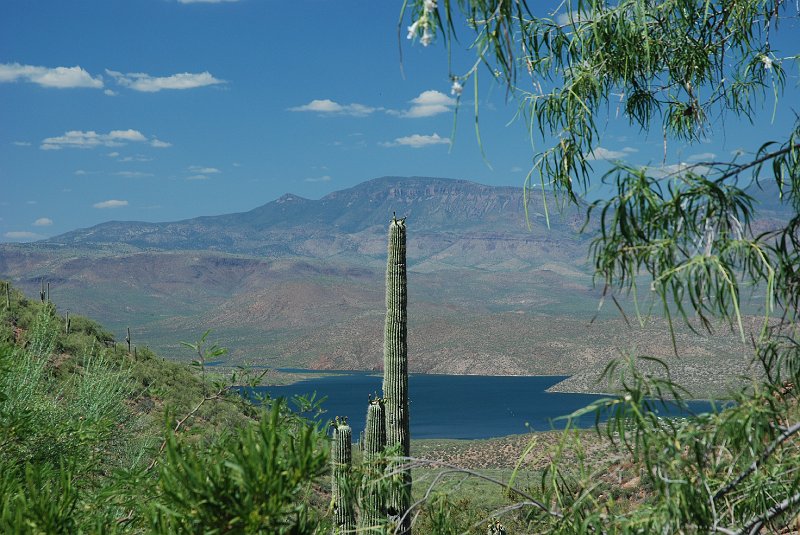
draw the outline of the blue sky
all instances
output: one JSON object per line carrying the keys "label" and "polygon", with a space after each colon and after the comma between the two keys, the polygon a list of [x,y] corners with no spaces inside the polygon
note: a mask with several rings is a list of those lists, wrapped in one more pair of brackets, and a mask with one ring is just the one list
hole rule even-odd
{"label": "blue sky", "polygon": [[[229,0],[225,1],[131,0],[11,0],[0,3],[0,241],[29,241],[110,220],[166,221],[253,209],[288,192],[313,198],[383,175],[420,175],[470,179],[487,184],[521,185],[533,155],[524,124],[511,121],[517,108],[501,88],[480,84],[480,118],[484,148],[491,168],[483,161],[474,135],[471,84],[464,89],[453,148],[449,145],[454,109],[446,52],[438,41],[427,48],[405,39],[405,21],[401,37],[403,56],[401,73],[397,25],[401,2]],[[756,127],[734,121],[714,126],[705,143],[689,146],[670,142],[668,164],[713,157],[725,157],[738,148],[754,148],[764,140],[784,136],[793,122],[792,102],[798,102],[797,67],[792,66],[779,116],[771,123],[771,103],[758,118]],[[611,116],[597,152],[599,173],[606,167],[601,158],[624,158],[642,164],[662,161],[664,147],[658,132],[646,135],[626,127],[626,120]],[[454,54],[453,72],[465,72],[473,60],[468,51]],[[800,42],[796,20],[783,27],[784,43]]]}

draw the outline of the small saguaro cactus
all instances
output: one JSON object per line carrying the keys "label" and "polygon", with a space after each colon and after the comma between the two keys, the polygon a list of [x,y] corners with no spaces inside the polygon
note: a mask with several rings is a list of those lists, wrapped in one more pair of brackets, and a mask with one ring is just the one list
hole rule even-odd
{"label": "small saguaro cactus", "polygon": [[334,516],[333,534],[336,535],[355,532],[355,509],[352,497],[352,487],[350,483],[350,477],[352,461],[352,431],[345,418],[336,417],[334,424],[331,456],[332,468],[332,500]]}
{"label": "small saguaro cactus", "polygon": [[128,353],[132,352],[131,351],[131,336],[130,327],[127,327],[127,332],[125,340],[127,345]]}
{"label": "small saguaro cactus", "polygon": [[384,399],[377,396],[373,399],[370,395],[366,419],[366,426],[364,432],[363,461],[364,465],[364,479],[361,486],[361,507],[358,524],[361,531],[368,532],[385,523],[387,517],[385,507],[385,493],[382,479],[384,466],[380,461],[386,441],[384,405]]}
{"label": "small saguaro cactus", "polygon": [[45,283],[43,277],[41,280],[40,297],[41,303],[45,303],[47,295],[45,289]]}
{"label": "small saguaro cactus", "polygon": [[69,311],[66,311],[65,316],[65,334],[70,335],[71,321],[69,314]]}
{"label": "small saguaro cactus", "polygon": [[[407,285],[406,262],[406,230],[405,219],[393,217],[389,227],[386,281],[386,305],[387,309],[385,323],[383,393],[385,400],[386,440],[387,448],[398,448],[401,456],[408,457],[410,452],[407,337]],[[405,534],[411,531],[411,516],[405,514],[410,505],[411,477],[410,469],[404,469],[399,474],[399,483],[391,490],[387,510],[390,517],[394,520],[402,519],[399,532]]]}
{"label": "small saguaro cactus", "polygon": [[6,302],[6,308],[10,310],[11,308],[11,297],[10,286],[10,282],[6,282],[5,284]]}
{"label": "small saguaro cactus", "polygon": [[46,287],[46,300],[49,304],[50,300],[50,284],[48,280]]}
{"label": "small saguaro cactus", "polygon": [[382,453],[385,447],[386,441],[385,419],[384,406],[385,400],[376,395],[376,397],[368,396],[369,401],[366,419],[366,426],[364,432],[364,461],[371,461]]}

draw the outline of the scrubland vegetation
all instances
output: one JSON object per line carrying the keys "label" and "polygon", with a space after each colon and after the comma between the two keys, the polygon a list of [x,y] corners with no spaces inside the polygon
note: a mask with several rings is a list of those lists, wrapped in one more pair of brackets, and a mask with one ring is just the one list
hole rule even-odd
{"label": "scrubland vegetation", "polygon": [[33,302],[12,289],[8,306],[0,314],[0,533],[109,533],[122,532],[311,533],[325,518],[323,494],[312,486],[327,469],[328,447],[320,428],[296,417],[281,403],[268,403],[258,409],[244,400],[229,386],[247,381],[245,377],[201,379],[201,374],[191,367],[167,361],[144,348],[137,348],[135,357],[93,320],[73,316],[67,333],[64,319],[49,302]]}

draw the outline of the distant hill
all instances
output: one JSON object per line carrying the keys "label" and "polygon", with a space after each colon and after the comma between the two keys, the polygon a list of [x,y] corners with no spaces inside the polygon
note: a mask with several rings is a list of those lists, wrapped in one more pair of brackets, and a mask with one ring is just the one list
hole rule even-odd
{"label": "distant hill", "polygon": [[[414,236],[409,245],[413,259],[430,259],[434,263],[450,260],[468,265],[488,265],[502,268],[502,262],[512,260],[518,253],[524,264],[538,256],[536,241],[580,243],[582,239],[575,232],[582,223],[581,215],[574,208],[559,216],[554,198],[549,199],[549,209],[554,213],[549,231],[542,213],[544,204],[540,193],[531,193],[529,202],[531,230],[527,226],[523,188],[485,186],[470,181],[435,178],[382,177],[326,196],[319,200],[310,200],[290,194],[247,212],[198,218],[166,223],[124,222],[114,221],[60,235],[37,243],[41,248],[50,246],[91,249],[117,248],[122,244],[138,250],[204,250],[265,257],[299,256],[325,259],[337,255],[374,257],[382,253],[385,246],[375,242],[383,239],[386,223],[395,212],[398,217],[408,217],[410,230]],[[481,257],[464,257],[459,253],[465,249],[474,250]],[[584,251],[581,245],[569,252],[576,255]],[[523,266],[518,262],[513,262],[514,270]]]}
{"label": "distant hill", "polygon": [[[627,326],[613,307],[606,305],[597,312],[601,293],[593,285],[585,257],[593,232],[578,233],[584,222],[582,209],[570,207],[561,212],[549,195],[550,228],[546,224],[541,193],[530,194],[527,221],[523,188],[486,186],[460,179],[381,177],[312,201],[289,194],[247,212],[164,223],[109,222],[30,244],[0,244],[0,277],[9,278],[35,296],[42,278],[51,282],[52,299],[62,308],[94,316],[121,334],[128,325],[136,338],[175,358],[191,358],[177,342],[194,339],[209,327],[232,350],[231,362],[320,368],[369,369],[381,367],[386,229],[392,213],[408,219],[410,365],[413,371],[492,374],[572,374],[598,367],[621,351],[645,352],[668,358],[672,349],[663,324],[655,322],[642,329]],[[690,362],[711,373],[733,352],[725,335],[716,340],[694,339],[689,334],[678,336]]]}

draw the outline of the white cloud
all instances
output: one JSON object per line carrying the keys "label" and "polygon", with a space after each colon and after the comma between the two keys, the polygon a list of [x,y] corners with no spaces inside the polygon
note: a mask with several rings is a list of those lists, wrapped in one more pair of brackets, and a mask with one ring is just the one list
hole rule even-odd
{"label": "white cloud", "polygon": [[449,138],[443,138],[438,135],[438,133],[430,135],[413,134],[413,135],[397,138],[391,142],[384,142],[380,144],[386,147],[405,146],[413,148],[420,148],[432,145],[443,144],[450,144]]}
{"label": "white cloud", "polygon": [[705,152],[690,156],[687,160],[695,162],[698,161],[710,161],[716,158],[716,154],[711,152]]}
{"label": "white cloud", "polygon": [[410,101],[411,107],[407,110],[400,112],[393,112],[401,117],[408,118],[418,118],[429,117],[444,113],[450,112],[456,103],[456,100],[436,90],[428,90],[422,92],[420,95]]}
{"label": "white cloud", "polygon": [[21,141],[15,141],[13,143],[15,146],[26,147],[33,145],[29,142]]}
{"label": "white cloud", "polygon": [[331,180],[331,177],[328,175],[322,175],[324,176],[316,177],[310,177],[303,180],[306,182],[312,182],[310,183],[319,182],[327,182]]}
{"label": "white cloud", "polygon": [[[435,90],[426,90],[410,101],[410,107],[405,110],[393,110],[382,107],[373,107],[358,103],[342,104],[330,99],[315,99],[306,104],[288,108],[288,111],[317,113],[323,115],[348,115],[356,117],[365,117],[377,111],[383,111],[391,115],[406,118],[418,118],[429,117],[444,113],[451,112],[457,100]],[[351,135],[362,135],[359,133]]]}
{"label": "white cloud", "polygon": [[129,178],[136,178],[153,176],[153,174],[139,171],[120,171],[115,173],[115,175],[124,177]]}
{"label": "white cloud", "polygon": [[92,77],[89,73],[79,66],[71,67],[59,67],[51,68],[38,66],[24,65],[17,63],[0,64],[0,83],[7,83],[19,81],[25,81],[45,87],[60,88],[102,88],[104,85],[101,77]]}
{"label": "white cloud", "polygon": [[364,117],[369,115],[374,112],[382,109],[355,103],[344,105],[329,99],[316,99],[304,105],[288,108],[288,111],[297,112],[312,112],[321,114],[340,115],[348,115],[358,117]]}
{"label": "white cloud", "polygon": [[112,90],[113,89],[105,89],[104,92],[105,95],[110,96],[117,96],[118,94],[117,92]]}
{"label": "white cloud", "polygon": [[639,149],[633,147],[627,146],[620,150],[622,150],[622,152],[627,153],[634,153],[639,152]]}
{"label": "white cloud", "polygon": [[617,151],[606,149],[599,146],[594,148],[590,154],[585,158],[588,160],[612,160],[619,159],[627,155],[628,155],[628,151],[623,150],[621,151]]}
{"label": "white cloud", "polygon": [[223,80],[217,79],[207,71],[200,73],[180,73],[164,77],[155,77],[145,73],[123,73],[106,69],[106,73],[113,78],[118,85],[142,92],[157,92],[163,90],[182,90],[227,83]]}
{"label": "white cloud", "polygon": [[218,169],[213,167],[193,166],[189,166],[188,170],[194,173],[201,174],[216,174],[222,172]]}
{"label": "white cloud", "polygon": [[341,112],[345,107],[329,99],[315,99],[309,103],[301,106],[289,108],[289,111],[305,112],[336,113]]}
{"label": "white cloud", "polygon": [[123,207],[128,205],[128,200],[120,200],[112,199],[110,200],[104,201],[96,203],[92,206],[95,208],[102,209]]}
{"label": "white cloud", "polygon": [[88,174],[87,171],[86,171],[82,169],[79,169],[74,172],[74,175],[79,176],[87,175]]}
{"label": "white cloud", "polygon": [[186,177],[186,180],[196,181],[201,180],[207,180],[210,178],[206,175],[202,174],[197,174]]}
{"label": "white cloud", "polygon": [[99,146],[114,147],[123,145],[127,142],[142,142],[148,140],[140,131],[129,129],[127,130],[113,130],[106,134],[99,134],[94,131],[68,131],[63,135],[44,139],[39,147],[43,150],[58,150],[64,148],[72,148],[91,149]]}
{"label": "white cloud", "polygon": [[154,159],[141,155],[136,155],[134,156],[127,156],[119,159],[116,161],[123,162],[148,162]]}
{"label": "white cloud", "polygon": [[680,163],[669,164],[657,167],[647,167],[647,172],[650,176],[658,178],[672,177],[687,172],[691,172],[700,175],[706,174],[710,168],[702,164],[694,163],[678,162]]}
{"label": "white cloud", "polygon": [[[94,131],[69,131],[62,135],[43,139],[40,145],[41,150],[59,150],[63,148],[73,148],[90,149],[101,146],[106,147],[119,147],[131,142],[146,142],[151,146],[157,148],[163,148],[172,146],[172,144],[155,138],[149,139],[138,130],[128,129],[126,130],[113,130],[106,134],[98,133]],[[108,156],[114,158],[120,156],[119,151],[111,151]],[[134,161],[150,161],[141,157],[134,157]]]}
{"label": "white cloud", "polygon": [[648,175],[658,178],[662,178],[675,175],[685,171],[688,166],[688,164],[682,162],[680,163],[663,165],[656,167],[645,167]]}
{"label": "white cloud", "polygon": [[43,217],[44,218],[39,218],[32,224],[35,226],[49,226],[53,224],[53,220],[49,218]]}
{"label": "white cloud", "polygon": [[115,130],[111,131],[108,135],[113,139],[120,139],[130,141],[145,141],[146,139],[144,135],[140,132],[136,130],[129,129],[125,130]]}
{"label": "white cloud", "polygon": [[18,240],[33,240],[42,238],[43,236],[39,234],[33,232],[25,231],[10,231],[5,233],[4,232],[4,237],[11,239]]}

